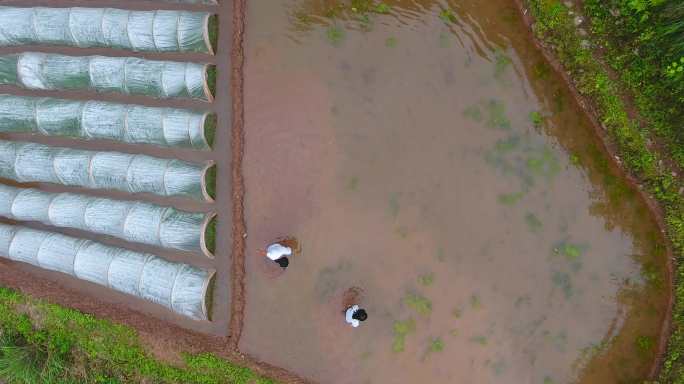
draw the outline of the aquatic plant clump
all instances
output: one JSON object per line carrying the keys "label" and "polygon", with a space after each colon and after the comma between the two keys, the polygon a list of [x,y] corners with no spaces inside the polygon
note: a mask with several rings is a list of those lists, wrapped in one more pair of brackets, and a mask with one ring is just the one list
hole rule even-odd
{"label": "aquatic plant clump", "polygon": [[26,132],[42,134],[48,136],[61,136],[85,139],[105,139],[137,144],[150,144],[158,146],[209,150],[213,141],[216,122],[215,115],[206,112],[169,108],[158,108],[93,101],[75,101],[71,100],[0,95],[0,132]]}
{"label": "aquatic plant clump", "polygon": [[106,246],[96,242],[12,225],[0,224],[0,255],[15,261],[24,262],[45,269],[59,272],[101,285],[120,292],[138,297],[163,306],[179,314],[198,320],[208,320],[209,316],[205,303],[208,289],[214,273],[210,271],[179,263],[173,263],[152,255]]}
{"label": "aquatic plant clump", "polygon": [[211,201],[207,186],[212,184],[206,179],[208,169],[212,168],[212,163],[197,164],[178,160],[115,152],[98,152],[48,146],[32,143],[0,141],[0,177],[22,182],[42,182],[96,189],[113,189],[131,193],[151,193],[163,196],[178,196]]}
{"label": "aquatic plant clump", "polygon": [[429,316],[432,312],[432,303],[429,299],[417,294],[409,294],[404,298],[404,302],[406,305],[417,313],[423,316]]}
{"label": "aquatic plant clump", "polygon": [[213,101],[208,72],[212,65],[184,62],[162,61],[148,60],[130,57],[78,56],[25,52],[25,53],[0,56],[0,84],[14,85],[33,90],[89,90],[99,92],[111,92],[129,95],[140,95],[158,98],[188,98],[206,101]]}
{"label": "aquatic plant clump", "polygon": [[49,226],[72,228],[116,237],[132,242],[137,242],[167,248],[198,252],[204,251],[202,243],[205,230],[213,214],[209,213],[197,213],[181,211],[171,207],[138,202],[115,200],[68,193],[49,193],[34,189],[21,189],[0,184],[0,216],[20,221],[37,221]]}
{"label": "aquatic plant clump", "polygon": [[211,14],[203,12],[173,11],[166,10],[146,11],[136,11],[108,8],[54,8],[36,7],[30,8],[0,7],[0,46],[14,46],[32,44],[63,45],[83,48],[100,47],[146,52],[197,52],[214,54],[209,37],[209,21]]}
{"label": "aquatic plant clump", "polygon": [[403,352],[405,348],[405,343],[406,337],[410,334],[414,333],[416,329],[416,324],[414,319],[410,318],[404,321],[395,321],[393,327],[393,339],[392,350],[396,353]]}

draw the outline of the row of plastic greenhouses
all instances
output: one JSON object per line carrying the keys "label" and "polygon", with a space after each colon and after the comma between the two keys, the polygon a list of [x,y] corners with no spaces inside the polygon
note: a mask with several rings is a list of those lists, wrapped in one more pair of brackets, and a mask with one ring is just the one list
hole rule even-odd
{"label": "row of plastic greenhouses", "polygon": [[[109,8],[65,8],[0,6],[0,47],[27,47],[26,51],[0,55],[0,85],[29,90],[34,93],[64,91],[64,98],[0,94],[0,180],[0,216],[19,224],[0,224],[0,257],[61,273],[163,306],[177,314],[197,320],[209,320],[214,270],[166,260],[155,255],[61,234],[63,228],[123,240],[117,244],[138,244],[181,252],[190,260],[194,257],[214,257],[217,216],[209,209],[196,212],[177,209],[173,199],[162,205],[145,202],[151,198],[178,198],[206,204],[214,202],[216,183],[216,167],[213,161],[189,162],[170,156],[159,157],[142,154],[135,145],[206,152],[212,150],[217,122],[216,114],[202,107],[214,101],[216,70],[210,59],[217,49],[218,19],[213,13],[176,10],[141,11]],[[101,94],[133,95],[161,99],[183,98],[194,102],[198,109],[189,109],[117,103],[98,100]],[[87,150],[68,145],[56,146],[32,142],[33,136],[60,137],[68,140],[104,140],[133,145],[129,151]],[[33,46],[47,46],[111,49],[112,55],[78,56],[30,51]],[[193,54],[188,61],[148,60],[139,54],[167,52]],[[217,0],[158,0],[160,6],[166,3],[217,5]],[[93,190],[129,193],[131,198],[106,198]],[[73,100],[68,94],[73,91],[87,92],[89,100]],[[135,56],[121,54],[126,51],[139,53]],[[48,184],[54,185],[49,192],[42,187]]]}

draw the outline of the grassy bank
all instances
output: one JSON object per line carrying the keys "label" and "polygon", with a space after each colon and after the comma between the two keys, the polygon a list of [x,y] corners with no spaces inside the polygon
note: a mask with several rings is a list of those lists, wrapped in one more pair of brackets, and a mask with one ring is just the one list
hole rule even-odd
{"label": "grassy bank", "polygon": [[[667,164],[684,164],[684,140],[679,141],[676,122],[681,121],[683,88],[677,89],[677,68],[673,75],[667,75],[668,62],[677,55],[675,38],[667,45],[662,41],[668,37],[657,31],[659,25],[665,25],[665,15],[655,16],[656,12],[666,5],[664,0],[585,0],[585,11],[590,17],[592,31],[577,27],[583,23],[576,12],[559,0],[525,0],[535,20],[534,32],[555,54],[572,77],[579,91],[592,101],[602,125],[616,149],[622,165],[641,182],[643,186],[663,208],[668,235],[673,244],[677,258],[676,271],[675,307],[673,314],[673,333],[669,342],[667,355],[659,379],[659,383],[684,383],[684,272],[680,258],[684,247],[684,200],[679,192],[682,185]],[[628,112],[632,106],[625,102],[625,96],[633,98],[637,115]],[[636,24],[648,25],[635,39]],[[621,76],[612,75],[610,66],[618,70]],[[627,36],[633,39],[631,45],[624,43]],[[632,90],[631,94],[625,94],[624,89]],[[617,33],[629,29],[630,33]],[[617,24],[614,19],[623,19]]]}
{"label": "grassy bank", "polygon": [[8,384],[21,383],[100,383],[104,384],[127,383],[150,383],[245,384],[249,383],[264,384],[273,382],[259,377],[248,369],[239,367],[210,354],[184,355],[182,364],[175,366],[156,360],[144,350],[134,330],[75,311],[33,299],[4,288],[0,288],[0,378]]}

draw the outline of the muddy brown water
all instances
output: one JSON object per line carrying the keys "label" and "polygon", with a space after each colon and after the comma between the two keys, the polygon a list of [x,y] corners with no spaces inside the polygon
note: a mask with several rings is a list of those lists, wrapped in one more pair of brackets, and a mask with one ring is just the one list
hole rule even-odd
{"label": "muddy brown water", "polygon": [[[251,355],[323,383],[618,383],[640,382],[649,374],[667,307],[668,295],[665,245],[645,205],[608,162],[588,123],[561,82],[534,48],[511,1],[388,1],[390,14],[329,10],[339,2],[299,0],[251,0],[247,20],[245,86],[246,139],[245,162],[247,237],[247,304],[240,348]],[[284,274],[273,273],[257,254],[270,240],[291,235],[299,239],[302,249]],[[343,323],[342,294],[349,287],[360,287],[369,319],[356,330]]]}
{"label": "muddy brown water", "polygon": [[[230,83],[231,69],[230,56],[232,36],[232,2],[224,2],[217,6],[203,6],[153,1],[127,0],[121,1],[92,0],[87,2],[70,0],[4,0],[0,5],[65,7],[72,6],[113,7],[138,10],[171,9],[183,9],[212,12],[219,14],[219,48],[216,56],[200,54],[156,53],[140,53],[96,48],[86,49],[52,46],[0,47],[0,54],[30,51],[58,53],[72,55],[133,56],[156,60],[174,60],[212,63],[217,65],[217,94],[213,103],[206,103],[183,99],[158,100],[142,96],[134,97],[111,93],[101,93],[81,91],[32,91],[10,86],[0,86],[0,93],[29,96],[43,96],[79,100],[96,100],[161,107],[191,108],[214,111],[218,117],[214,151],[197,151],[182,149],[162,148],[146,145],[135,145],[103,140],[88,141],[28,134],[0,134],[0,139],[30,141],[51,145],[94,150],[127,152],[167,158],[175,158],[200,163],[212,159],[217,165],[216,202],[211,203],[179,198],[168,198],[146,194],[133,195],[118,191],[81,189],[49,184],[23,184],[52,192],[72,192],[128,200],[140,200],[191,211],[216,212],[218,218],[216,251],[215,258],[211,259],[199,253],[184,252],[131,243],[111,237],[76,230],[47,227],[36,223],[20,223],[30,227],[49,230],[143,252],[149,252],[172,261],[185,263],[217,271],[213,294],[212,321],[195,321],[173,313],[158,305],[54,272],[47,271],[20,263],[3,263],[2,267],[30,273],[36,278],[46,280],[56,286],[88,295],[99,301],[101,306],[120,305],[153,317],[190,330],[216,336],[225,336],[229,335],[231,266],[232,236],[231,167],[231,94]],[[44,294],[60,303],[60,297],[74,297],[68,294],[62,295],[58,292],[47,292]],[[88,312],[109,313],[107,307],[100,310],[90,305]],[[72,298],[61,304],[73,305]],[[25,281],[18,286],[30,285],[31,281]],[[1,182],[18,185],[7,180]]]}

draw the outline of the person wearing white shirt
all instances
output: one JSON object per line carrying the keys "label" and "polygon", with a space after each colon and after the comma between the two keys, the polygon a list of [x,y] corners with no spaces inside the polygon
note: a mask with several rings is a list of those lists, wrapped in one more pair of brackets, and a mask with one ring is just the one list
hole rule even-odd
{"label": "person wearing white shirt", "polygon": [[267,258],[273,261],[278,264],[281,268],[285,269],[289,264],[289,260],[287,256],[292,256],[292,248],[282,245],[278,243],[275,243],[270,245],[267,249],[266,254]]}
{"label": "person wearing white shirt", "polygon": [[360,309],[358,305],[354,305],[346,309],[345,318],[346,322],[355,328],[359,326],[361,322],[367,320],[367,314],[364,309]]}

